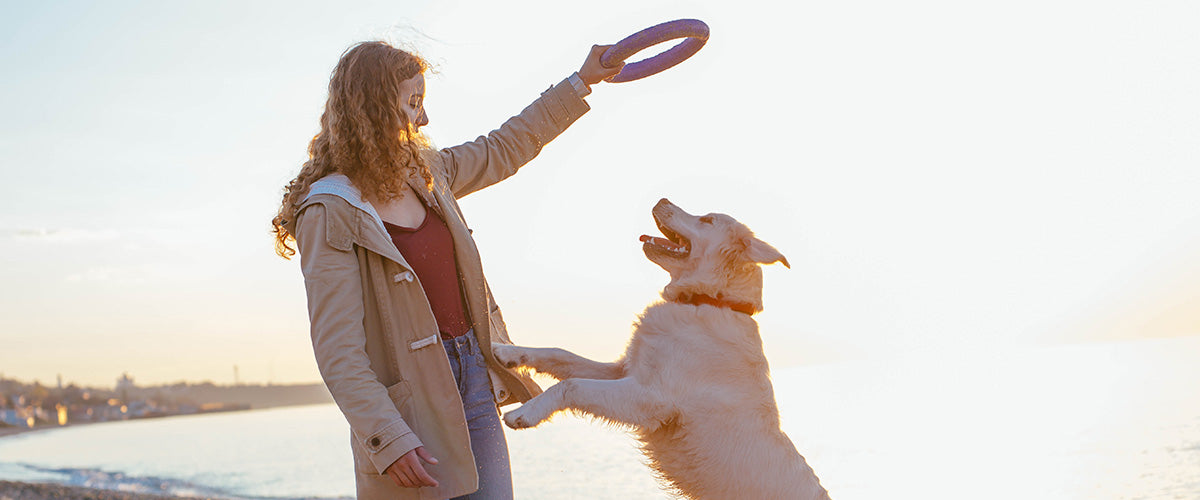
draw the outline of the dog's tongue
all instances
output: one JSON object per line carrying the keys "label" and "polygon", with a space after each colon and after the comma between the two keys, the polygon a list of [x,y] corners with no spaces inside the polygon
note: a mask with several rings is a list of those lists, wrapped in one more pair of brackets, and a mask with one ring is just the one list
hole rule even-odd
{"label": "dog's tongue", "polygon": [[680,250],[684,248],[684,246],[664,238],[647,235],[643,235],[638,239],[642,242],[648,242],[656,245],[662,247],[673,250]]}

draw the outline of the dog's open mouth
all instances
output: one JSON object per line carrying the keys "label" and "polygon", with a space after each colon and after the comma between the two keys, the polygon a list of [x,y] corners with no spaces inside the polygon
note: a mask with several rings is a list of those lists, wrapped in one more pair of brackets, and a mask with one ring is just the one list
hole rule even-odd
{"label": "dog's open mouth", "polygon": [[647,235],[643,235],[638,239],[645,244],[643,246],[677,257],[685,257],[689,255],[690,251],[690,243],[687,239],[655,220],[660,230],[666,238],[658,237]]}

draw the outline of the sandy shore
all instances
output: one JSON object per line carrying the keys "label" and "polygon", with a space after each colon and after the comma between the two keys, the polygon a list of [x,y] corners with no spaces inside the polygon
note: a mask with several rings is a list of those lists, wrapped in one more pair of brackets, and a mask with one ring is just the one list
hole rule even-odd
{"label": "sandy shore", "polygon": [[60,429],[74,426],[87,425],[93,424],[93,422],[83,422],[79,423],[72,423],[62,426],[48,425],[44,425],[32,428],[10,426],[0,427],[0,438],[12,435],[56,429]]}
{"label": "sandy shore", "polygon": [[16,434],[29,431],[31,429],[12,426],[5,426],[0,428],[0,437]]}
{"label": "sandy shore", "polygon": [[178,497],[170,497],[150,494],[134,493],[51,484],[14,482],[0,480],[0,500],[137,500],[178,500]]}
{"label": "sandy shore", "polygon": [[[116,491],[46,483],[29,483],[0,480],[0,500],[59,500],[161,500],[177,498],[157,495]],[[28,428],[7,426],[0,428],[0,437],[66,427],[46,426]]]}
{"label": "sandy shore", "polygon": [[31,428],[18,427],[10,426],[0,427],[0,437],[2,437],[36,431],[54,428],[61,428],[59,427],[46,426]]}

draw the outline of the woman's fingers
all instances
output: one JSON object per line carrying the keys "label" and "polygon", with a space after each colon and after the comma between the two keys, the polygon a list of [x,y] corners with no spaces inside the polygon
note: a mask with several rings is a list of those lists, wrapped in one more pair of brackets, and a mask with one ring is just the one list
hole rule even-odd
{"label": "woman's fingers", "polygon": [[600,62],[601,56],[613,45],[593,45],[583,65],[579,71],[580,78],[588,85],[592,85],[597,83],[620,72],[624,65],[623,61],[614,67],[606,67]]}
{"label": "woman's fingers", "polygon": [[422,460],[433,465],[439,462],[422,447],[418,447],[408,452],[388,467],[385,471],[399,487],[412,488],[424,486],[435,487],[439,484],[425,469],[421,463]]}
{"label": "woman's fingers", "polygon": [[411,488],[420,487],[420,482],[417,478],[415,473],[411,470],[404,470],[404,479],[402,482],[405,487]]}
{"label": "woman's fingers", "polygon": [[398,467],[393,466],[386,470],[388,474],[391,477],[394,483],[401,487],[406,488],[410,487],[411,481],[407,479]]}
{"label": "woman's fingers", "polygon": [[595,62],[597,66],[610,76],[619,73],[625,64],[625,61],[619,61],[613,66],[606,66],[602,64],[601,59],[604,53],[614,45],[610,44],[608,45],[593,45],[590,56]]}
{"label": "woman's fingers", "polygon": [[433,464],[437,464],[438,460],[430,454],[423,447],[419,447],[415,449],[419,458],[428,463]]}
{"label": "woman's fingers", "polygon": [[436,487],[438,483],[426,470],[422,464],[422,461],[433,464],[437,464],[437,459],[432,456],[423,446],[416,448],[404,457],[409,459],[409,466],[414,482],[418,486],[425,486]]}
{"label": "woman's fingers", "polygon": [[594,44],[590,50],[588,58],[589,60],[593,59],[599,62],[600,59],[607,50],[609,48],[613,46],[611,44],[607,45]]}
{"label": "woman's fingers", "polygon": [[437,487],[438,483],[419,463],[412,470],[415,477],[415,482],[422,486]]}

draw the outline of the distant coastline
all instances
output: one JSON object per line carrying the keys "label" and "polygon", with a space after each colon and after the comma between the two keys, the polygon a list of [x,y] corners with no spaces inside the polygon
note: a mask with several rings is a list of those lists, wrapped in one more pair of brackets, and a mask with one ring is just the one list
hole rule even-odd
{"label": "distant coastline", "polygon": [[139,387],[125,374],[114,389],[77,387],[73,384],[63,387],[60,380],[58,387],[46,387],[35,381],[31,384],[9,379],[0,379],[0,437],[32,431],[83,424],[151,418],[329,403],[334,401],[322,383],[279,385],[218,385],[211,382],[187,383]]}
{"label": "distant coastline", "polygon": [[70,427],[74,425],[82,425],[80,424],[69,424],[62,426],[48,426],[50,425],[34,427],[0,426],[0,438],[9,436],[19,434],[50,429]]}
{"label": "distant coastline", "polygon": [[[0,439],[10,436],[42,431],[75,427],[87,425],[124,421],[128,420],[113,420],[111,421],[82,422],[70,423],[63,425],[42,425],[34,427],[0,426]],[[251,411],[285,407],[290,406],[300,406],[326,404],[331,404],[332,400],[328,401],[308,402],[255,408],[251,407],[227,410],[213,411],[194,413],[187,413],[160,415],[147,417],[142,417],[129,420],[140,420],[166,418],[192,415],[218,413],[241,411]],[[6,498],[0,495],[0,500],[4,500]]]}

